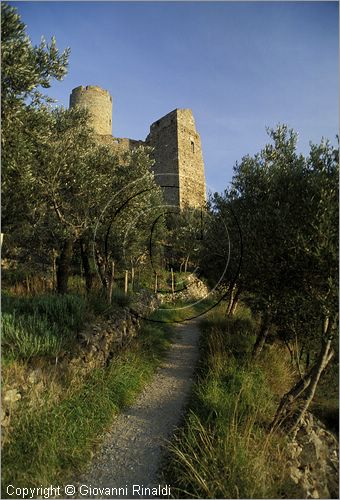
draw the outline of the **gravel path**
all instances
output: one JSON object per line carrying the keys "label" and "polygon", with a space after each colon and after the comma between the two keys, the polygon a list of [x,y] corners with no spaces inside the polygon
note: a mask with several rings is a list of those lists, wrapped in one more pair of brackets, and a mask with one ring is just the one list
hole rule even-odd
{"label": "gravel path", "polygon": [[[151,492],[142,488],[165,487],[158,477],[158,471],[162,455],[162,446],[165,440],[169,438],[180,421],[186,401],[192,385],[194,371],[198,356],[198,345],[199,329],[197,320],[193,320],[189,323],[184,323],[175,326],[176,330],[175,339],[167,357],[157,371],[153,379],[136,401],[134,405],[127,409],[114,420],[111,430],[104,437],[104,444],[94,459],[88,471],[83,476],[78,484],[78,498],[166,498],[168,493],[165,489]],[[109,487],[111,491],[103,490]],[[87,486],[80,489],[80,485]],[[139,490],[134,485],[140,486]]]}

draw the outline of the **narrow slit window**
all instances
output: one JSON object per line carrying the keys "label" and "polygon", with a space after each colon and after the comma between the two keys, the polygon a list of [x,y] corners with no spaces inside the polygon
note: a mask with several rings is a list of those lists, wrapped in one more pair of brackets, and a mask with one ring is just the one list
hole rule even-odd
{"label": "narrow slit window", "polygon": [[193,141],[191,141],[191,150],[193,154],[195,151],[195,146]]}

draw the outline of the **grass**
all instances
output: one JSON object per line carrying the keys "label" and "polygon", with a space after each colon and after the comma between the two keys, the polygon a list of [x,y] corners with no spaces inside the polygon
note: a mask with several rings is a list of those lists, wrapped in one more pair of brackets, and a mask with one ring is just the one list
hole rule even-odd
{"label": "grass", "polygon": [[4,293],[2,299],[2,346],[4,359],[20,359],[29,360],[36,357],[57,357],[61,351],[71,349],[76,338],[77,333],[91,317],[100,315],[108,317],[114,312],[115,308],[127,307],[131,302],[131,296],[118,289],[113,290],[111,306],[108,304],[106,296],[102,291],[94,289],[86,298],[73,294],[59,295],[51,294],[32,296],[15,296]]}
{"label": "grass", "polygon": [[190,303],[178,301],[173,303],[165,303],[149,318],[156,322],[161,322],[170,323],[187,321],[200,315],[205,313],[214,303],[212,298],[208,297],[201,301],[191,301]]}
{"label": "grass", "polygon": [[[171,328],[166,324],[145,321],[139,334],[129,348],[115,355],[107,367],[92,370],[86,377],[81,378],[76,369],[61,373],[57,365],[51,366],[50,373],[44,375],[42,392],[36,396],[29,392],[20,402],[20,411],[14,412],[10,422],[11,429],[3,443],[2,458],[2,488],[5,493],[7,484],[12,484],[16,487],[32,487],[38,485],[61,484],[78,473],[92,457],[94,449],[100,442],[100,436],[110,424],[114,415],[130,404],[145,384],[151,377],[171,342]],[[159,319],[178,321],[182,319],[183,309],[172,306],[168,309],[153,313]],[[6,370],[10,387],[14,379],[25,377],[25,363],[20,360]],[[15,303],[23,318],[29,309],[28,303],[24,301]],[[97,307],[101,308],[101,297],[94,297]],[[201,306],[191,307],[191,313],[199,312]],[[6,307],[10,311],[9,300]]]}
{"label": "grass", "polygon": [[[63,385],[63,391],[56,383],[51,383],[42,394],[36,404],[32,405],[32,399],[21,400],[22,410],[14,415],[11,424],[13,429],[2,450],[2,486],[4,494],[9,483],[17,487],[32,487],[38,485],[61,484],[81,470],[92,457],[94,449],[100,442],[100,435],[110,424],[114,415],[130,404],[145,384],[151,377],[171,342],[171,329],[169,325],[149,322],[145,321],[142,330],[134,343],[125,351],[118,353],[111,361],[109,366],[99,369],[92,370],[84,380],[80,380],[75,372],[61,380],[61,373],[57,382]],[[167,313],[174,319],[181,319],[176,309]],[[58,389],[60,397],[55,397],[54,391]],[[153,313],[159,318],[161,313]]]}
{"label": "grass", "polygon": [[67,328],[71,330],[78,329],[82,326],[83,322],[85,307],[85,303],[84,299],[76,295],[71,294],[63,295],[57,295],[51,294],[28,297],[20,297],[4,294],[2,297],[2,311],[8,313],[15,313],[19,315],[35,314],[45,316],[50,322],[55,323],[62,328]]}
{"label": "grass", "polygon": [[18,297],[3,293],[1,318],[2,328],[2,337],[1,342],[4,359],[23,359],[28,360],[34,357],[56,357],[62,349],[69,349],[75,340],[75,335],[82,327],[86,318],[85,314],[86,308],[85,300],[77,295],[44,295],[29,297]]}
{"label": "grass", "polygon": [[49,356],[56,357],[62,349],[70,348],[74,342],[76,334],[84,324],[86,304],[84,299],[75,295],[45,295],[29,297],[18,297],[4,294],[2,298],[2,341],[3,357],[11,359],[29,359],[39,356]]}
{"label": "grass", "polygon": [[2,315],[2,348],[8,358],[15,359],[22,358],[27,360],[36,356],[57,357],[62,348],[63,341],[55,324],[51,324],[46,317],[28,316],[15,317],[15,314],[5,314]]}
{"label": "grass", "polygon": [[[169,462],[166,469],[167,480],[172,484],[172,493],[175,498],[275,498],[280,490],[284,468],[282,446],[277,437],[268,438],[266,430],[276,408],[277,395],[273,393],[267,370],[261,366],[250,361],[249,353],[253,345],[255,325],[246,309],[241,309],[237,316],[231,320],[223,318],[223,313],[220,309],[214,311],[202,322],[201,357],[196,384],[185,423],[169,446]],[[284,391],[284,387],[280,387],[280,392]]]}
{"label": "grass", "polygon": [[[226,320],[219,309],[210,313],[208,320],[202,320],[201,360],[199,368],[199,377],[186,423],[171,445],[172,457],[168,471],[173,492],[180,498],[184,496],[207,498],[262,497],[276,495],[272,480],[276,462],[280,460],[280,443],[265,440],[266,425],[275,405],[276,375],[285,377],[284,366],[278,367],[271,378],[261,365],[252,366],[249,362],[249,353],[254,341],[254,321],[244,309],[232,320]],[[33,397],[30,392],[20,402],[20,410],[12,414],[11,431],[3,442],[2,459],[2,486],[4,494],[8,485],[31,487],[38,485],[61,484],[70,479],[90,460],[103,432],[110,424],[114,415],[130,404],[153,374],[170,343],[171,329],[167,323],[184,320],[190,315],[194,316],[205,310],[210,303],[201,303],[186,309],[184,304],[170,304],[154,312],[150,319],[166,322],[145,322],[139,335],[128,350],[116,354],[107,367],[92,370],[86,377],[81,378],[76,370],[60,373],[57,365],[51,366],[51,373],[43,382],[41,393]],[[13,377],[23,377],[25,372],[23,360],[12,364]],[[42,314],[53,316],[58,322],[58,316],[44,300],[38,302]],[[29,302],[17,302],[18,316],[28,318]],[[276,363],[273,353],[267,352],[266,363]],[[102,297],[94,297],[98,310],[103,306]],[[8,302],[5,314],[10,314],[13,303]],[[56,308],[62,311],[65,304]],[[268,463],[272,464],[269,472]]]}
{"label": "grass", "polygon": [[132,295],[129,293],[125,295],[124,291],[117,287],[114,287],[112,293],[111,304],[108,303],[107,294],[106,290],[94,288],[87,297],[86,304],[89,313],[95,316],[101,315],[107,317],[111,315],[117,307],[127,307],[131,304],[132,300]]}

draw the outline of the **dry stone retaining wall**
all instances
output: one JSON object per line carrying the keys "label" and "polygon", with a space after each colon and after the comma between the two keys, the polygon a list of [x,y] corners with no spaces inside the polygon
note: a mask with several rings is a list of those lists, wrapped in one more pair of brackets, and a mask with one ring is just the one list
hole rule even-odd
{"label": "dry stone retaining wall", "polygon": [[[75,373],[78,381],[93,369],[102,367],[108,364],[113,355],[126,346],[136,337],[140,328],[141,320],[137,313],[147,316],[159,305],[153,294],[143,290],[137,297],[136,304],[136,312],[132,312],[128,307],[118,310],[109,318],[99,317],[83,329],[78,336],[78,342],[72,353],[63,353],[52,366],[49,362],[43,362],[40,367],[26,367],[21,382],[12,385],[2,384],[2,406],[1,410],[2,446],[6,441],[11,431],[11,422],[13,418],[23,401],[33,397],[43,404],[43,394],[49,388],[51,368],[53,370],[57,379],[64,373]],[[45,372],[49,372],[47,377]]]}
{"label": "dry stone retaining wall", "polygon": [[301,421],[300,426],[291,442],[288,446],[290,455],[289,472],[290,479],[292,482],[294,493],[298,495],[298,498],[339,498],[339,447],[338,442],[333,434],[327,431],[323,423],[310,413],[308,411]]}
{"label": "dry stone retaining wall", "polygon": [[164,294],[158,293],[157,298],[160,303],[166,303],[176,301],[193,301],[203,299],[209,295],[209,290],[205,283],[203,282],[194,275],[190,275],[185,278],[185,282],[182,291],[178,291],[174,293],[168,293]]}

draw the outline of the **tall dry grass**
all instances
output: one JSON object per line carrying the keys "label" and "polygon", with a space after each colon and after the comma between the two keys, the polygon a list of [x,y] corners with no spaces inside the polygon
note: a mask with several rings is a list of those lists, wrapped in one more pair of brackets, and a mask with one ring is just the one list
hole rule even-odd
{"label": "tall dry grass", "polygon": [[251,361],[250,353],[254,342],[255,323],[251,318],[247,310],[241,308],[234,319],[225,319],[222,310],[213,312],[202,324],[201,359],[198,375],[189,411],[185,423],[169,446],[169,461],[166,473],[171,484],[174,498],[276,498],[280,491],[285,477],[285,463],[284,442],[275,436],[268,437],[267,427],[273,416],[277,402],[277,397],[273,391],[275,384],[279,385],[276,376],[282,376],[285,385],[288,381],[280,355],[276,360],[272,353],[268,354],[266,360],[272,363],[277,362],[277,367],[260,365]]}

